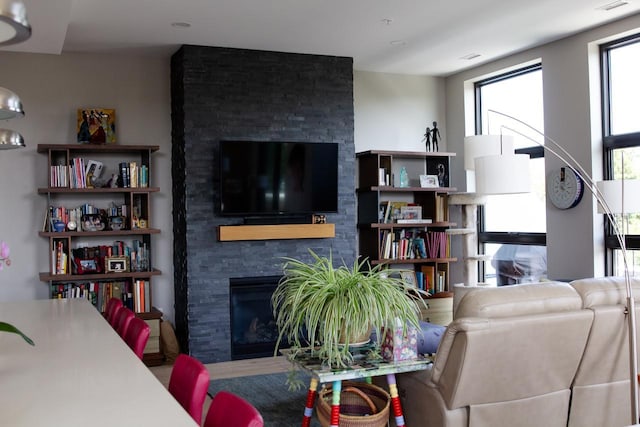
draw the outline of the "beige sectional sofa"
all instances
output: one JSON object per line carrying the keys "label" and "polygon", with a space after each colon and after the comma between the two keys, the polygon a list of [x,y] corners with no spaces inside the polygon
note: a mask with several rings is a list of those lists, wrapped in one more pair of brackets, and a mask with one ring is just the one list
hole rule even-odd
{"label": "beige sectional sofa", "polygon": [[[460,300],[454,321],[448,326],[440,344],[431,370],[397,375],[397,381],[407,426],[414,427],[444,426],[448,427],[551,426],[578,427],[630,425],[630,394],[628,348],[624,281],[619,278],[582,279],[571,283],[552,282],[481,289],[469,292]],[[633,280],[635,294],[640,298],[640,281]]]}

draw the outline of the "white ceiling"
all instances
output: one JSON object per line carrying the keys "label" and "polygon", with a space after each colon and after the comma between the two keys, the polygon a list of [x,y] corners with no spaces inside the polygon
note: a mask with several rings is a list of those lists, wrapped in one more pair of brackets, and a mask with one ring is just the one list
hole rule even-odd
{"label": "white ceiling", "polygon": [[[354,69],[382,72],[442,76],[567,36],[598,25],[640,12],[640,1],[632,0],[626,5],[606,12],[598,8],[615,0],[300,0],[24,0],[34,35],[25,42],[1,50],[56,54],[64,52],[142,52],[170,56],[181,44],[188,44],[354,57]],[[185,22],[191,24],[190,28],[173,27],[172,22]],[[473,53],[481,54],[477,59],[467,60],[460,58]]]}

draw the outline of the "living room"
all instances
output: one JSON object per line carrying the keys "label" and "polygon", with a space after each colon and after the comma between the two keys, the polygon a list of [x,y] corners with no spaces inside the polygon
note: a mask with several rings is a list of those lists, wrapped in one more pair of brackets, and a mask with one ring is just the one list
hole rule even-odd
{"label": "living room", "polygon": [[[19,94],[27,110],[24,118],[7,122],[6,127],[19,131],[27,141],[26,149],[2,153],[0,167],[6,177],[0,184],[2,195],[0,238],[11,245],[12,266],[4,270],[0,298],[5,301],[49,298],[47,284],[38,280],[38,273],[47,270],[49,256],[44,239],[37,237],[48,202],[34,191],[46,183],[48,171],[43,157],[36,155],[36,144],[69,144],[75,142],[76,109],[88,106],[116,108],[118,144],[157,144],[161,148],[155,156],[151,179],[161,190],[153,199],[153,226],[163,231],[154,238],[154,264],[163,274],[154,279],[153,300],[168,321],[177,323],[175,288],[174,184],[172,176],[172,85],[170,57],[136,53],[72,53],[49,54],[23,53],[16,49],[0,52],[3,61],[2,85]],[[375,149],[422,151],[424,128],[434,121],[438,122],[445,145],[439,149],[457,153],[457,158],[452,162],[450,176],[458,190],[466,191],[466,183],[463,165],[463,138],[473,129],[471,112],[467,107],[472,98],[471,81],[537,60],[544,63],[545,132],[570,148],[592,140],[591,150],[575,150],[582,162],[592,167],[596,176],[601,162],[595,142],[600,138],[597,89],[592,89],[597,68],[597,42],[640,29],[640,16],[634,15],[545,44],[528,49],[446,76],[415,75],[353,70],[353,133],[346,140],[352,153]],[[598,276],[604,274],[604,258],[602,254],[602,217],[594,214],[594,201],[586,197],[579,207],[568,212],[547,209],[548,276],[553,278],[566,279]],[[215,225],[221,222],[206,199],[201,209],[212,209],[211,218],[202,213],[199,225],[188,225],[189,231],[241,264],[261,251],[276,255],[265,265],[246,267],[264,274],[276,274],[280,256],[298,255],[310,244],[306,241],[293,243],[283,250],[277,245],[263,244],[252,246],[216,242]],[[189,294],[186,288],[180,294],[207,303],[183,316],[198,326],[196,333],[187,326],[179,331],[193,335],[193,354],[208,362],[227,360],[228,350],[214,351],[206,340],[207,331],[227,339],[228,331],[222,330],[227,318],[212,319],[211,306],[227,298],[226,288],[211,295],[205,292]],[[336,236],[329,244],[339,256],[349,259],[355,257],[355,163],[344,152],[343,173],[353,172],[341,189],[344,199]],[[219,255],[188,252],[185,259],[192,261],[190,274],[201,268],[205,273],[195,281],[204,282],[209,271],[227,267]],[[213,190],[214,179],[197,181],[205,194]],[[461,269],[452,268],[451,283],[462,282]],[[214,165],[203,164],[197,170],[210,170]],[[207,48],[192,48],[195,57]],[[549,158],[549,167],[557,167],[559,163]],[[326,243],[314,241],[313,245],[327,248]],[[194,200],[189,198],[184,206],[193,206]]]}

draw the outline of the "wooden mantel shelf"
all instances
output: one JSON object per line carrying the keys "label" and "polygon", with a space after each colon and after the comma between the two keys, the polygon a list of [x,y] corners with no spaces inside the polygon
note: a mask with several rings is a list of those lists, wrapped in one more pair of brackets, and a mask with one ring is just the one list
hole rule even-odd
{"label": "wooden mantel shelf", "polygon": [[276,225],[241,225],[219,226],[218,231],[218,241],[224,241],[268,240],[283,239],[322,238],[331,238],[335,237],[335,224],[280,224]]}

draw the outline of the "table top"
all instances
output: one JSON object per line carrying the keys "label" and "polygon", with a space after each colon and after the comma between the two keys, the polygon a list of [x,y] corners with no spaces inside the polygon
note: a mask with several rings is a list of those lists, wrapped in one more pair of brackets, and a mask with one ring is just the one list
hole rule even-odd
{"label": "table top", "polygon": [[17,302],[0,302],[0,321],[10,322],[36,342],[34,347],[27,345],[18,334],[0,333],[0,424],[13,427],[26,426],[32,427],[57,425],[66,427],[159,426],[198,426],[188,414],[88,301],[79,299],[54,299]]}
{"label": "table top", "polygon": [[294,358],[290,358],[290,350],[279,350],[287,357],[290,362],[295,364],[305,371],[309,372],[313,376],[317,378],[320,383],[324,383],[336,381],[355,379],[422,370],[426,369],[433,363],[431,357],[424,355],[419,355],[417,359],[392,362],[379,359],[370,359],[366,357],[356,357],[353,364],[344,368],[330,368],[324,365],[317,359],[306,356],[304,352],[298,355]]}

